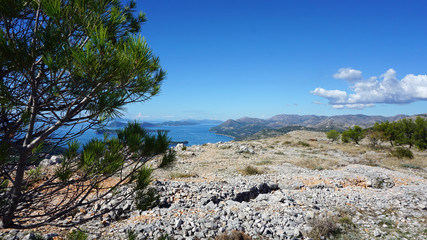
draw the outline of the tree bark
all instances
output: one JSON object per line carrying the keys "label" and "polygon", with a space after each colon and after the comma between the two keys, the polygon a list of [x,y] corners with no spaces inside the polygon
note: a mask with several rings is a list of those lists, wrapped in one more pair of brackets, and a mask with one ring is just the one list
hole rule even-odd
{"label": "tree bark", "polygon": [[6,228],[13,226],[13,221],[15,212],[19,204],[22,193],[22,188],[23,180],[26,164],[27,159],[29,155],[29,153],[28,149],[23,149],[20,154],[20,156],[16,172],[16,175],[13,189],[12,190],[11,200],[8,208],[6,212],[3,216],[3,227]]}

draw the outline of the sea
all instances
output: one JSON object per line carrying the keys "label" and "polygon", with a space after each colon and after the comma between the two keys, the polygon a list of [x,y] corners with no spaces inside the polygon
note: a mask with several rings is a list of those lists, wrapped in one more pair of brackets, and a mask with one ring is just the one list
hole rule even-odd
{"label": "sea", "polygon": [[[186,146],[199,145],[210,143],[227,142],[233,140],[233,138],[226,136],[213,133],[208,130],[217,125],[210,124],[196,124],[194,125],[168,126],[150,127],[146,127],[146,129],[155,131],[158,130],[166,130],[168,131],[167,135],[172,139],[172,142],[186,142],[185,144]],[[86,143],[95,137],[96,138],[103,139],[104,135],[101,133],[97,133],[97,131],[93,129],[88,129],[84,134],[77,138],[82,144]]]}

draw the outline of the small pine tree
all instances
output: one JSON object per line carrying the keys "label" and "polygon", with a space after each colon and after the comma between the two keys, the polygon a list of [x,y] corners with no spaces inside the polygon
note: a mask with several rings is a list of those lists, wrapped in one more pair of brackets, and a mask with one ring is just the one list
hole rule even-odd
{"label": "small pine tree", "polygon": [[330,130],[330,131],[326,133],[326,137],[331,140],[333,141],[331,142],[337,141],[339,140],[340,134],[338,131],[334,130]]}
{"label": "small pine tree", "polygon": [[423,150],[427,149],[427,120],[421,117],[417,117],[415,121],[415,125],[414,138],[415,145],[421,150]]}
{"label": "small pine tree", "polygon": [[411,119],[402,119],[397,122],[397,123],[396,127],[399,133],[398,137],[396,141],[397,143],[402,144],[408,145],[410,149],[414,145],[415,141],[414,137],[416,126],[415,122]]}
{"label": "small pine tree", "polygon": [[342,135],[342,141],[347,143],[348,142],[352,141],[357,144],[359,144],[359,140],[360,142],[365,136],[364,130],[359,126],[358,127],[357,125],[352,128],[348,127],[350,128],[348,130],[343,132]]}

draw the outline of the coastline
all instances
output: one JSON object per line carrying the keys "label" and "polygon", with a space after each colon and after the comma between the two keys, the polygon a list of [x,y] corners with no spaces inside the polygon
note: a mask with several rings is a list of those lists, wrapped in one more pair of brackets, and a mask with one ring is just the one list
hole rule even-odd
{"label": "coastline", "polygon": [[211,132],[217,135],[228,137],[233,139],[231,140],[229,141],[234,141],[235,139],[235,137],[229,135],[223,134],[222,134],[209,130],[209,132]]}

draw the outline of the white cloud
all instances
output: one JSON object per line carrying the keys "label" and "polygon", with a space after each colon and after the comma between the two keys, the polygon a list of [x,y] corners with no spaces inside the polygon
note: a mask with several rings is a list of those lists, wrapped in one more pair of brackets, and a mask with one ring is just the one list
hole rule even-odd
{"label": "white cloud", "polygon": [[375,103],[396,104],[404,104],[422,100],[427,100],[427,75],[419,75],[407,74],[402,80],[396,79],[396,71],[392,69],[388,70],[378,78],[376,77],[371,77],[365,80],[361,79],[361,71],[348,68],[341,68],[333,77],[346,80],[350,82],[349,88],[352,92],[351,94],[341,90],[327,90],[319,87],[310,92],[313,94],[328,99],[333,108],[340,109],[344,108],[361,109],[374,106]]}
{"label": "white cloud", "polygon": [[333,105],[331,106],[335,109],[342,109],[346,106],[342,105]]}
{"label": "white cloud", "polygon": [[375,105],[373,104],[346,104],[345,107],[355,109],[362,109],[368,107],[372,107]]}
{"label": "white cloud", "polygon": [[322,88],[316,88],[315,90],[311,91],[312,94],[323,97],[327,98],[330,102],[337,103],[344,103],[347,98],[347,94],[345,91],[335,90],[326,90]]}
{"label": "white cloud", "polygon": [[373,104],[339,104],[337,105],[332,105],[333,108],[338,109],[350,108],[351,109],[362,109],[368,107],[372,107],[375,105]]}
{"label": "white cloud", "polygon": [[350,82],[354,82],[362,80],[362,72],[358,70],[353,69],[348,67],[348,68],[340,68],[336,74],[334,74],[334,78],[339,79],[343,79]]}

